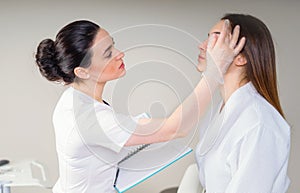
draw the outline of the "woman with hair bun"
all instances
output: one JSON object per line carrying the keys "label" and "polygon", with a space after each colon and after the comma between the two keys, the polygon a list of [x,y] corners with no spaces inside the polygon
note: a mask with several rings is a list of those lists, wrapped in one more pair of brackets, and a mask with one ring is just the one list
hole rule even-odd
{"label": "woman with hair bun", "polygon": [[237,43],[239,32],[238,26],[230,35],[228,22],[223,25],[222,34],[218,39],[213,35],[208,52],[212,59],[203,77],[194,90],[177,108],[169,117],[152,119],[144,118],[139,119],[125,115],[118,114],[103,100],[102,95],[106,82],[123,77],[126,72],[123,61],[124,53],[114,47],[114,41],[107,31],[91,21],[80,20],[68,24],[59,31],[54,41],[50,39],[43,40],[38,46],[36,56],[36,62],[42,75],[50,81],[60,82],[68,86],[57,103],[53,116],[53,122],[55,131],[56,145],[59,163],[59,178],[53,189],[53,193],[107,193],[114,192],[113,185],[116,169],[114,160],[108,163],[98,158],[89,148],[99,149],[116,156],[124,146],[128,146],[161,142],[185,136],[194,127],[210,101],[210,92],[217,88],[229,64],[242,48],[245,42],[244,37]]}

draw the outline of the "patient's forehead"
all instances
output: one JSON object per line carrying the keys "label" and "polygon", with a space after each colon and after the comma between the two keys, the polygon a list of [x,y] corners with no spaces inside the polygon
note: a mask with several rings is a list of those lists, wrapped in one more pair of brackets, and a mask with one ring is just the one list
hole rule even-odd
{"label": "patient's forehead", "polygon": [[210,35],[214,33],[219,34],[221,32],[224,22],[224,20],[221,20],[213,26],[209,32],[208,36],[209,35]]}

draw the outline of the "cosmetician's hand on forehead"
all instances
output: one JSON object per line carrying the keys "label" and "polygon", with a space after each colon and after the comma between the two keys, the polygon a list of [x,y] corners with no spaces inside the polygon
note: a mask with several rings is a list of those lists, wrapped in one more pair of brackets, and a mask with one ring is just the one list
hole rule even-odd
{"label": "cosmetician's hand on forehead", "polygon": [[218,81],[223,84],[223,76],[226,72],[233,60],[240,52],[244,46],[246,41],[245,37],[241,38],[239,42],[238,41],[240,30],[240,26],[236,25],[233,31],[233,34],[230,33],[231,29],[229,20],[225,20],[223,24],[222,29],[220,35],[212,34],[209,39],[207,50],[207,68],[205,72],[205,75],[219,76]]}

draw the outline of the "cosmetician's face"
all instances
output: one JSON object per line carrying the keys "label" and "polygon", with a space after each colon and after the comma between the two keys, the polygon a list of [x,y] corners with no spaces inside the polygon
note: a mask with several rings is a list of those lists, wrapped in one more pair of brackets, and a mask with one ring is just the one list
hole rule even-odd
{"label": "cosmetician's face", "polygon": [[208,36],[206,40],[202,42],[199,46],[200,54],[198,56],[198,65],[197,67],[200,72],[201,72],[205,71],[206,67],[206,52],[208,44],[209,37],[213,34],[217,34],[218,37],[220,33],[221,32],[224,21],[225,20],[221,20],[214,26],[213,26],[208,34]]}
{"label": "cosmetician's face", "polygon": [[123,76],[126,74],[125,66],[123,62],[124,53],[115,48],[113,39],[106,30],[102,29],[100,29],[97,34],[94,40],[92,48],[92,55],[91,64],[89,68],[90,79],[99,83],[103,83]]}

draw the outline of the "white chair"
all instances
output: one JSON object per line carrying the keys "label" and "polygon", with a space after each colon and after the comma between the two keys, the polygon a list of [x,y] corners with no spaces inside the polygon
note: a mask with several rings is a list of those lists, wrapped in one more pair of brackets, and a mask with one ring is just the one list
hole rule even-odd
{"label": "white chair", "polygon": [[203,190],[199,181],[198,173],[198,169],[196,164],[191,164],[186,170],[182,179],[180,183],[178,188],[177,193],[201,193]]}

